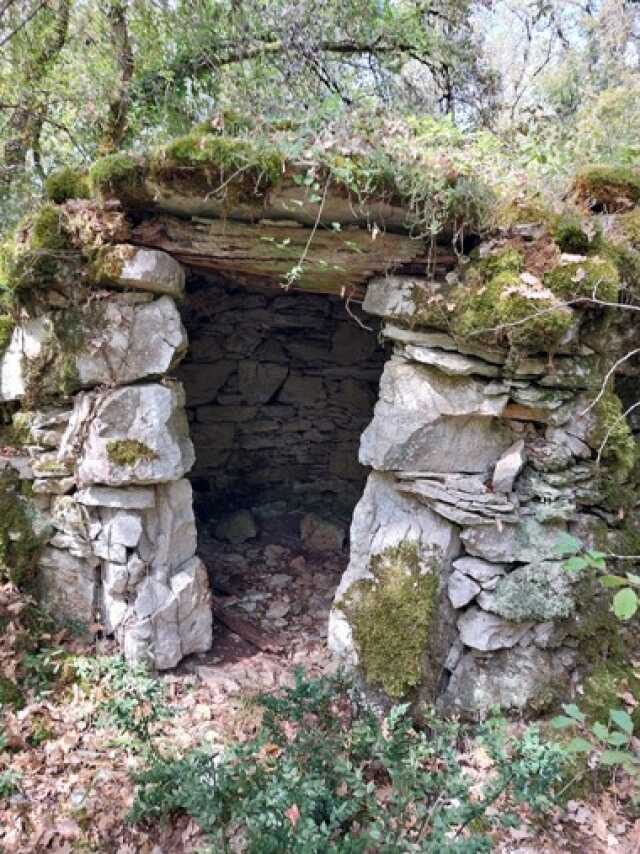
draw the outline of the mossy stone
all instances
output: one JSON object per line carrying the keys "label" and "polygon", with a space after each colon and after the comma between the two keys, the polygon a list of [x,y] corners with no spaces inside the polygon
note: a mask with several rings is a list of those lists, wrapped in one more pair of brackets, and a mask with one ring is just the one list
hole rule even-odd
{"label": "mossy stone", "polygon": [[0,483],[0,575],[18,586],[29,586],[35,577],[36,569],[36,556],[42,545],[42,539],[35,533],[33,512],[28,499],[20,495],[20,484],[18,480],[4,478]]}
{"label": "mossy stone", "polygon": [[638,445],[631,431],[628,421],[624,416],[622,404],[618,396],[609,388],[602,396],[593,410],[596,417],[596,425],[590,438],[591,442],[599,447],[604,443],[602,454],[602,459],[607,463],[608,471],[614,475],[617,481],[622,482],[628,479],[635,466],[638,459]]}
{"label": "mossy stone", "polygon": [[98,159],[91,167],[89,171],[89,179],[93,192],[100,197],[115,197],[127,200],[140,194],[143,188],[145,169],[143,161],[133,155],[125,153],[114,153]]}
{"label": "mossy stone", "polygon": [[388,696],[395,699],[403,698],[420,684],[423,676],[422,665],[435,626],[440,583],[434,567],[425,572],[420,559],[418,542],[406,541],[371,558],[370,566],[371,579],[363,579],[354,584],[340,607],[348,618],[352,628],[360,665],[366,680],[369,684],[383,688]]}
{"label": "mossy stone", "polygon": [[594,297],[605,302],[613,302],[617,301],[620,282],[620,278],[618,270],[615,264],[609,257],[592,256],[583,260],[556,266],[545,274],[543,278],[544,285],[558,297],[565,300],[570,300],[581,297]]}
{"label": "mossy stone", "polygon": [[574,214],[565,214],[558,217],[553,230],[553,238],[563,253],[582,255],[586,254],[590,251],[592,242],[589,235],[585,229],[584,224],[580,217]]}
{"label": "mossy stone", "polygon": [[157,459],[157,454],[153,450],[143,443],[137,440],[126,439],[124,440],[112,440],[107,443],[107,456],[112,463],[122,466],[134,465],[141,461],[149,461]]}

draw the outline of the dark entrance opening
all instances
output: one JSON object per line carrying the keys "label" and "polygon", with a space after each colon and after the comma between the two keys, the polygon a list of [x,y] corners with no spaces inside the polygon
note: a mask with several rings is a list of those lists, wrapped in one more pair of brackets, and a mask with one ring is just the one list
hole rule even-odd
{"label": "dark entrance opening", "polygon": [[[210,571],[213,591],[234,599],[238,612],[270,630],[289,631],[319,640],[324,638],[333,593],[348,560],[346,537],[352,512],[364,488],[367,470],[357,462],[360,435],[371,419],[385,356],[374,321],[336,296],[284,291],[276,287],[247,286],[221,279],[194,275],[189,283],[183,313],[191,349],[176,374],[183,383],[197,461],[190,475],[199,530],[199,551]],[[213,651],[221,654],[218,641]]]}

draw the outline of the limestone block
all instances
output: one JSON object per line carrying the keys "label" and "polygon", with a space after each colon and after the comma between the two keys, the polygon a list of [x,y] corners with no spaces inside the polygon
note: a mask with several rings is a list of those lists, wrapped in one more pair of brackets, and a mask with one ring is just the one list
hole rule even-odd
{"label": "limestone block", "polygon": [[524,449],[525,447],[523,440],[519,440],[504,452],[496,464],[492,480],[492,487],[494,492],[503,493],[508,493],[512,492],[514,482],[524,466],[526,457]]}
{"label": "limestone block", "polygon": [[474,557],[479,557],[493,563],[523,562],[528,563],[538,560],[554,557],[554,546],[560,534],[566,530],[566,524],[556,521],[543,524],[531,516],[523,517],[517,524],[489,525],[476,525],[464,528],[461,537],[467,552]]}
{"label": "limestone block", "polygon": [[75,479],[72,477],[64,478],[46,478],[34,480],[32,486],[34,494],[46,494],[63,495],[69,493],[75,486]]}
{"label": "limestone block", "polygon": [[78,500],[78,493],[71,496],[62,496],[53,499],[50,515],[51,523],[56,529],[66,534],[88,541],[90,520],[88,511]]}
{"label": "limestone block", "polygon": [[457,472],[463,460],[465,472],[485,472],[513,442],[513,436],[507,425],[498,419],[507,404],[507,394],[487,396],[483,383],[471,378],[447,376],[432,368],[392,358],[385,366],[380,385],[380,398],[375,408],[373,420],[361,437],[360,462],[380,470],[405,470],[420,469],[435,472]]}
{"label": "limestone block", "polygon": [[38,579],[40,601],[46,604],[47,609],[58,618],[78,621],[86,626],[90,625],[94,620],[94,612],[97,602],[97,579],[96,574],[97,560],[74,557],[69,552],[46,546],[41,552],[38,563],[39,574]]}
{"label": "limestone block", "polygon": [[143,531],[138,547],[139,556],[150,568],[156,578],[165,580],[195,554],[197,542],[197,534],[193,509],[191,484],[185,479],[157,486],[155,508],[143,514]]}
{"label": "limestone block", "polygon": [[77,396],[75,410],[59,452],[68,457],[75,451],[77,462],[77,476],[80,486],[99,484],[114,486],[161,483],[179,479],[189,470],[194,461],[193,447],[189,435],[187,418],[184,409],[184,392],[178,383],[162,383],[131,386],[100,393],[85,393]]}
{"label": "limestone block", "polygon": [[484,589],[495,586],[499,578],[504,575],[505,571],[504,566],[493,564],[478,558],[468,557],[464,557],[457,560],[452,564],[454,569],[465,574],[475,580]]}
{"label": "limestone block", "polygon": [[142,520],[140,515],[130,512],[122,510],[115,511],[107,509],[101,512],[101,517],[104,527],[103,537],[110,543],[121,545],[130,548],[134,548],[138,545],[142,532]]}
{"label": "limestone block", "polygon": [[504,648],[510,648],[523,638],[534,623],[512,623],[496,615],[482,610],[474,606],[466,610],[458,619],[458,627],[462,642],[467,646],[480,651],[486,652]]}
{"label": "limestone block", "polygon": [[199,558],[193,558],[183,565],[178,573],[172,576],[170,582],[172,591],[178,602],[178,627],[182,657],[194,653],[207,651],[212,645],[212,614],[208,579],[205,566]]}
{"label": "limestone block", "polygon": [[28,361],[37,358],[52,336],[52,328],[50,319],[45,317],[38,317],[30,320],[14,329],[10,342],[0,361],[0,400],[5,401],[17,400],[24,396],[26,388],[26,373]]}
{"label": "limestone block", "polygon": [[429,297],[445,296],[452,290],[452,286],[444,282],[434,282],[423,279],[404,276],[389,275],[383,278],[375,278],[369,281],[363,305],[363,309],[366,313],[406,322],[414,325],[414,319],[418,306],[416,299],[417,294]]}
{"label": "limestone block", "polygon": [[492,708],[497,705],[504,711],[515,711],[531,713],[544,711],[554,697],[564,697],[567,689],[572,668],[575,664],[575,652],[564,648],[553,652],[541,650],[532,645],[499,651],[489,656],[477,656],[472,653],[463,655],[454,670],[447,688],[438,705],[441,711],[452,714],[460,714],[467,718],[475,719],[487,716]]}
{"label": "limestone block", "polygon": [[448,584],[448,593],[450,601],[453,607],[458,609],[463,607],[471,602],[481,590],[480,585],[463,573],[456,571],[451,574]]}
{"label": "limestone block", "polygon": [[89,486],[75,493],[74,498],[76,502],[87,506],[117,508],[127,510],[140,510],[149,509],[155,507],[156,493],[152,487],[140,487],[116,488],[97,486]]}
{"label": "limestone block", "polygon": [[108,284],[128,289],[148,291],[180,298],[184,295],[185,279],[184,269],[173,257],[162,251],[137,248],[129,245],[122,244],[109,249],[101,258],[101,273],[100,280]]}
{"label": "limestone block", "polygon": [[403,348],[402,353],[408,360],[435,367],[449,376],[465,376],[476,375],[488,377],[499,377],[501,372],[498,366],[487,363],[482,360],[472,356],[467,356],[454,352],[421,346],[408,345]]}
{"label": "limestone block", "polygon": [[424,663],[425,684],[431,689],[437,680],[450,645],[453,641],[453,620],[446,595],[446,584],[451,562],[459,553],[460,545],[456,527],[417,502],[401,494],[395,489],[394,478],[388,474],[371,472],[364,493],[354,512],[350,535],[351,545],[350,561],[337,590],[329,622],[328,641],[330,649],[346,666],[358,666],[358,654],[348,618],[340,608],[340,604],[352,586],[363,579],[372,578],[370,571],[372,558],[402,544],[415,544],[420,565],[437,573],[440,580],[441,594],[437,612],[438,625],[432,636],[437,639],[429,650],[425,650]]}
{"label": "limestone block", "polygon": [[76,357],[76,367],[80,386],[87,387],[102,384],[119,385],[154,376],[162,376],[172,368],[186,352],[187,336],[175,303],[172,298],[164,296],[148,304],[132,305],[116,301],[106,303],[87,315],[87,324],[85,330],[85,345]]}

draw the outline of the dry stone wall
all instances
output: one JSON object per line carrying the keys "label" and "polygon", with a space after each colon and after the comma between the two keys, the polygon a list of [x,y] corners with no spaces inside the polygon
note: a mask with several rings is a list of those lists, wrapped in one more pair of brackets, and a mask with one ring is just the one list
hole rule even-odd
{"label": "dry stone wall", "polygon": [[185,477],[194,462],[182,385],[166,376],[187,352],[186,333],[174,297],[184,293],[184,270],[166,253],[118,246],[127,262],[105,290],[80,280],[62,292],[52,290],[15,329],[0,366],[0,396],[7,412],[21,404],[13,419],[12,432],[20,431],[21,454],[3,457],[5,489],[27,507],[37,539],[38,587],[42,600],[55,615],[87,627],[99,620],[107,632],[116,636],[129,662],[145,661],[157,669],[174,667],[188,653],[205,651],[211,646],[212,620],[206,569],[196,554],[196,531],[190,482]]}
{"label": "dry stone wall", "polygon": [[590,547],[616,546],[625,534],[609,500],[617,477],[596,459],[603,432],[598,409],[587,409],[603,376],[603,359],[576,331],[582,319],[576,311],[574,329],[551,357],[471,343],[420,322],[415,294],[435,298],[443,283],[407,277],[389,277],[370,281],[363,309],[384,319],[383,335],[393,344],[393,354],[385,366],[374,417],[362,436],[359,461],[373,468],[352,522],[350,563],[337,592],[328,630],[330,646],[343,663],[356,668],[371,696],[385,702],[407,697],[469,716],[484,715],[492,705],[532,713],[542,710],[577,677],[588,645],[597,658],[607,655],[609,607],[582,576],[566,571],[556,546],[562,533],[574,534]]}
{"label": "dry stone wall", "polygon": [[202,516],[217,516],[234,508],[279,500],[291,508],[307,505],[338,509],[349,515],[362,492],[367,471],[357,462],[357,449],[361,433],[371,417],[384,358],[384,349],[377,338],[375,318],[371,330],[361,328],[346,312],[343,300],[333,297],[220,284],[208,280],[186,297],[182,315],[189,329],[190,349],[176,375],[184,384],[192,438],[198,454],[191,475]]}

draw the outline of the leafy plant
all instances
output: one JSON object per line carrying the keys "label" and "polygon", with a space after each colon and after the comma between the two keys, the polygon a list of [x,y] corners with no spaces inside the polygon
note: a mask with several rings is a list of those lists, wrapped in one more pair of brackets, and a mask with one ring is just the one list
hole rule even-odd
{"label": "leafy plant", "polygon": [[[599,580],[604,588],[619,588],[612,601],[612,610],[618,619],[625,621],[634,616],[638,609],[640,602],[636,591],[640,586],[640,576],[630,572],[620,575],[609,574],[605,573],[599,576]],[[566,570],[572,572],[582,572],[588,570],[594,570],[599,573],[606,571],[605,554],[601,552],[585,549],[579,539],[567,534],[562,534],[555,543],[554,548],[559,555],[567,558],[564,564]]]}
{"label": "leafy plant", "polygon": [[567,745],[567,749],[574,754],[592,754],[596,760],[599,767],[621,767],[640,782],[640,761],[630,747],[634,731],[634,724],[630,715],[622,709],[610,709],[608,724],[597,722],[589,725],[585,714],[574,704],[565,704],[562,708],[565,714],[553,717],[551,724],[556,730],[572,729],[577,733]]}
{"label": "leafy plant", "polygon": [[281,696],[265,695],[258,699],[265,712],[260,730],[249,742],[234,745],[221,758],[200,747],[180,757],[152,757],[149,766],[135,776],[138,787],[131,818],[134,822],[161,820],[176,811],[186,812],[200,825],[217,849],[225,852],[238,845],[250,854],[320,854],[355,854],[359,852],[478,852],[491,850],[491,831],[517,822],[512,808],[526,801],[534,811],[548,808],[553,784],[559,780],[566,753],[559,744],[542,742],[537,728],[529,728],[517,739],[508,736],[504,721],[495,718],[482,727],[471,747],[485,760],[481,786],[460,761],[459,746],[469,733],[457,722],[430,718],[418,729],[407,715],[407,705],[394,707],[383,721],[356,706],[350,688],[340,677],[307,681],[299,671],[295,686]]}
{"label": "leafy plant", "polygon": [[165,704],[165,690],[161,682],[152,676],[144,666],[130,666],[119,655],[110,657],[77,659],[75,665],[79,678],[94,682],[100,682],[101,690],[105,696],[99,706],[99,720],[103,725],[115,727],[119,732],[133,735],[144,742],[149,740],[153,725],[169,715],[169,710]]}
{"label": "leafy plant", "polygon": [[15,794],[19,791],[19,787],[20,775],[9,769],[0,772],[0,798],[8,798]]}

